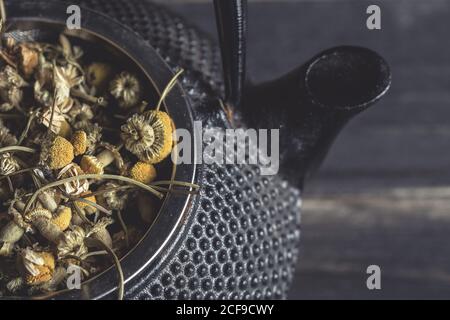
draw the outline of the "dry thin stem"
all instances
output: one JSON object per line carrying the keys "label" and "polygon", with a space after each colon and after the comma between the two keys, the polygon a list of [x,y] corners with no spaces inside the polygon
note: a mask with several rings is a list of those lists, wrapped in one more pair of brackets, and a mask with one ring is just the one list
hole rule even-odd
{"label": "dry thin stem", "polygon": [[36,116],[35,113],[31,113],[29,117],[25,128],[20,137],[18,141],[18,145],[21,145],[24,139],[27,137],[29,129],[30,129],[32,121],[34,120]]}
{"label": "dry thin stem", "polygon": [[7,178],[20,174],[31,171],[37,168],[27,168],[25,169],[19,170],[14,172],[7,175],[2,176],[0,177],[0,181]]}
{"label": "dry thin stem", "polygon": [[6,20],[7,16],[6,15],[6,11],[5,7],[4,2],[3,0],[0,0],[0,37],[4,32],[4,27]]}
{"label": "dry thin stem", "polygon": [[171,80],[167,85],[163,92],[162,93],[157,105],[156,110],[159,111],[162,104],[166,97],[170,92],[176,84],[177,80],[179,77],[184,71],[184,69],[180,69]]}
{"label": "dry thin stem", "polygon": [[85,203],[93,207],[94,207],[100,211],[110,216],[113,213],[109,210],[108,210],[102,206],[96,203],[89,200],[82,198],[80,198],[76,200],[70,200],[73,201],[77,201]]}
{"label": "dry thin stem", "polygon": [[11,193],[14,193],[15,190],[12,182],[11,177],[7,176],[6,179],[7,177],[8,186]]}
{"label": "dry thin stem", "polygon": [[117,214],[119,222],[124,232],[125,238],[125,242],[127,247],[129,247],[129,236],[128,229],[122,217],[121,210],[117,210]]}
{"label": "dry thin stem", "polygon": [[80,217],[83,222],[89,225],[93,225],[93,223],[88,219],[87,218],[84,213],[79,207],[76,202],[72,202],[72,205],[75,210],[76,214]]}
{"label": "dry thin stem", "polygon": [[193,195],[198,194],[198,190],[187,190],[177,189],[167,188],[156,186],[153,185],[152,187],[157,190],[163,192],[169,192],[173,194],[189,195]]}
{"label": "dry thin stem", "polygon": [[192,188],[195,190],[199,190],[200,186],[199,186],[195,184],[186,182],[171,180],[163,180],[159,181],[153,182],[149,185],[153,186],[168,185],[180,186]]}
{"label": "dry thin stem", "polygon": [[[95,191],[96,192],[91,192],[86,194],[80,195],[80,198],[87,198],[93,196],[101,195],[105,193],[112,192],[120,191],[134,188],[136,187],[127,185],[125,186],[121,186],[109,188],[104,189]],[[80,199],[78,198],[74,198],[74,200]],[[157,189],[156,187],[155,189]]]}
{"label": "dry thin stem", "polygon": [[90,241],[91,243],[102,245],[101,246],[110,254],[113,259],[115,265],[119,276],[118,293],[118,300],[123,300],[124,292],[124,277],[122,268],[118,257],[111,248],[110,248],[102,241],[98,239],[90,238],[86,238],[85,241],[88,246]]}
{"label": "dry thin stem", "polygon": [[80,259],[85,260],[90,257],[94,256],[105,255],[109,253],[105,250],[100,250],[102,251],[96,251],[85,254],[80,257],[82,258]]}
{"label": "dry thin stem", "polygon": [[83,92],[78,89],[72,88],[71,90],[71,94],[76,97],[87,101],[88,102],[95,104],[97,104],[104,107],[107,106],[107,101],[102,97],[95,97]]}
{"label": "dry thin stem", "polygon": [[112,180],[116,180],[125,182],[131,184],[133,184],[146,190],[150,192],[156,196],[160,199],[163,199],[163,194],[150,186],[129,178],[121,176],[108,174],[98,175],[100,174],[88,174],[84,175],[80,175],[67,178],[50,183],[42,187],[35,192],[28,202],[25,208],[24,212],[28,212],[31,206],[34,202],[39,194],[40,193],[48,189],[62,185],[73,181],[87,179],[96,179],[103,180],[101,179]]}
{"label": "dry thin stem", "polygon": [[[52,126],[54,117],[55,109],[56,105],[56,101],[57,91],[55,87],[54,91],[53,100],[52,106],[50,119],[48,128],[47,132],[50,133],[51,131]],[[54,62],[54,64],[54,69],[56,66]]]}
{"label": "dry thin stem", "polygon": [[[17,66],[6,53],[2,50],[0,50],[0,56],[7,64],[16,69],[17,69]],[[0,27],[1,29],[1,25]]]}
{"label": "dry thin stem", "polygon": [[15,145],[16,146],[11,146],[0,148],[0,154],[8,152],[23,152],[32,153],[36,153],[36,150],[32,148]]}

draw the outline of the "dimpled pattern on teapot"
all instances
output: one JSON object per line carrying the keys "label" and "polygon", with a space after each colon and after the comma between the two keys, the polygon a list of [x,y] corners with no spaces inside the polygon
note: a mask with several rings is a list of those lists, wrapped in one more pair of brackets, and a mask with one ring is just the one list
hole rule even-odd
{"label": "dimpled pattern on teapot", "polygon": [[[202,186],[201,192],[187,216],[187,220],[168,251],[155,268],[148,268],[126,285],[126,299],[257,299],[286,298],[297,260],[300,231],[300,192],[277,176],[262,176],[258,167],[251,165],[204,165],[199,166],[199,172],[196,183]],[[189,97],[196,120],[202,120],[205,126],[229,126],[216,98],[223,88],[219,50],[208,37],[185,23],[182,19],[160,7],[147,1],[132,1],[86,0],[80,4],[104,13],[131,27],[154,46],[173,69],[182,67],[186,70],[181,83]]]}

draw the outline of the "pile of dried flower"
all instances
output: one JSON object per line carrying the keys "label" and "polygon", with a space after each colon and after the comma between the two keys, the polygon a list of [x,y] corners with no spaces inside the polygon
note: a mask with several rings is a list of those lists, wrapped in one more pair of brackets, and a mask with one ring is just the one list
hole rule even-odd
{"label": "pile of dried flower", "polygon": [[[168,114],[159,110],[164,96],[173,87],[179,72],[168,86],[154,109],[148,108],[143,98],[143,87],[137,76],[127,71],[116,70],[105,62],[85,62],[83,48],[71,44],[70,39],[61,33],[58,44],[30,42],[17,43],[11,38],[6,38],[0,56],[0,199],[3,204],[0,216],[0,295],[31,295],[65,288],[68,267],[76,265],[82,272],[83,280],[103,270],[110,265],[112,255],[121,275],[118,259],[143,235],[142,220],[149,227],[157,213],[166,188],[161,187],[161,183],[154,183],[158,174],[155,165],[168,157],[172,149],[173,123]],[[141,216],[124,219],[123,214],[136,204]],[[195,192],[197,186],[169,180],[168,184],[187,186],[185,192]],[[121,285],[119,295],[124,293]]]}

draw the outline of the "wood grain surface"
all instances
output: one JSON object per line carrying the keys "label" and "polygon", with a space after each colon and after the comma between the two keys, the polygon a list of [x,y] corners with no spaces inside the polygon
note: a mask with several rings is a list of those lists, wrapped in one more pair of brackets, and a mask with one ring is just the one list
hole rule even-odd
{"label": "wood grain surface", "polygon": [[[295,280],[290,295],[292,299],[349,299],[367,298],[371,299],[450,298],[450,76],[450,47],[447,34],[450,29],[450,2],[445,0],[377,1],[382,10],[382,31],[368,31],[365,26],[367,1],[251,1],[249,11],[249,73],[255,81],[268,80],[285,73],[321,50],[341,44],[350,44],[368,47],[381,53],[391,65],[393,74],[392,90],[383,101],[351,122],[337,140],[321,170],[307,185],[304,197],[301,255]],[[214,22],[211,1],[175,1],[170,7],[214,36]],[[380,265],[382,272],[382,290],[370,292],[366,287],[366,267],[372,264]]]}

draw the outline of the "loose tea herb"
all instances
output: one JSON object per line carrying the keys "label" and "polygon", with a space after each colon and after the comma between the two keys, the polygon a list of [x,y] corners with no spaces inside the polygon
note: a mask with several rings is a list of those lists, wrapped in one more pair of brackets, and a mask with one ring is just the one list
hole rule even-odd
{"label": "loose tea herb", "polygon": [[181,72],[177,73],[151,109],[143,99],[144,85],[131,70],[119,70],[104,61],[87,61],[82,47],[73,45],[68,37],[61,33],[58,43],[17,42],[7,37],[0,49],[0,198],[2,204],[0,218],[0,296],[32,295],[64,289],[68,268],[75,264],[81,271],[83,281],[111,266],[111,257],[118,270],[120,282],[119,297],[123,296],[123,277],[119,259],[145,234],[142,225],[150,226],[157,214],[162,199],[167,192],[191,194],[197,192],[198,186],[188,183],[169,180],[155,181],[158,174],[158,165],[169,156],[173,146],[172,134],[174,129],[172,120],[166,112],[160,110],[162,102],[175,84]]}

